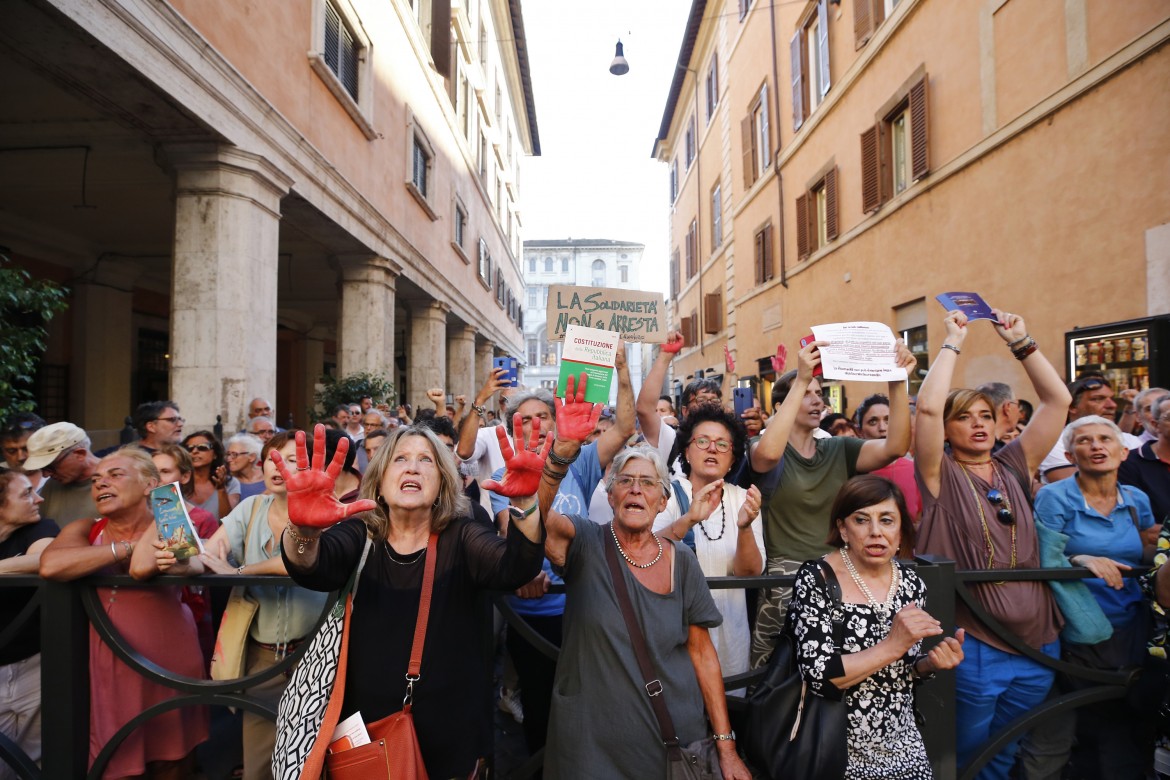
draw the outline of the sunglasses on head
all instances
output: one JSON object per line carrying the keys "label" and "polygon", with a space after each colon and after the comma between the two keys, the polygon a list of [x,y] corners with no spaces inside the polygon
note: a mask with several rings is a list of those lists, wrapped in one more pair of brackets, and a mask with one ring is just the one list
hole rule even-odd
{"label": "sunglasses on head", "polygon": [[1081,380],[1074,384],[1072,390],[1072,396],[1074,401],[1081,395],[1087,392],[1091,392],[1107,386],[1107,383],[1102,380],[1096,379],[1088,379],[1086,380]]}
{"label": "sunglasses on head", "polygon": [[996,519],[1002,524],[1006,526],[1010,526],[1015,524],[1015,518],[1013,513],[1008,506],[1006,497],[999,489],[992,489],[987,493],[987,498],[996,508]]}

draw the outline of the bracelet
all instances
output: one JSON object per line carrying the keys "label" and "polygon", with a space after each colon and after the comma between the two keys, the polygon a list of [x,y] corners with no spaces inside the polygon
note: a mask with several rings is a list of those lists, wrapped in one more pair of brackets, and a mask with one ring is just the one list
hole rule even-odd
{"label": "bracelet", "polygon": [[961,350],[957,347],[950,344],[945,343],[941,345],[941,349],[947,349],[951,350],[957,354],[955,355],[961,355]]}
{"label": "bracelet", "polygon": [[244,570],[245,566],[242,565],[237,568],[237,574],[243,576],[244,574]]}
{"label": "bracelet", "polygon": [[553,470],[546,464],[542,471],[542,476],[546,477],[553,481],[557,482],[562,481],[567,474],[567,471],[563,472],[557,472]]}
{"label": "bracelet", "polygon": [[578,458],[580,453],[580,449],[570,458],[566,459],[559,456],[550,448],[548,455],[548,459],[554,463],[561,466],[567,467],[573,464]]}
{"label": "bracelet", "polygon": [[306,546],[317,542],[317,537],[302,537],[294,530],[294,526],[290,520],[286,525],[285,530],[292,538],[297,545],[297,554],[304,554]]}
{"label": "bracelet", "polygon": [[1008,343],[1007,345],[1010,349],[1014,350],[1027,341],[1031,336],[1026,334],[1018,340]]}
{"label": "bracelet", "polygon": [[1023,346],[1016,349],[1012,350],[1012,354],[1016,359],[1021,361],[1038,350],[1038,345],[1035,340],[1030,338],[1028,342]]}
{"label": "bracelet", "polygon": [[110,544],[111,553],[115,562],[119,562],[119,559],[117,555],[116,548],[116,543],[112,541]]}
{"label": "bracelet", "polygon": [[472,404],[471,408],[482,418],[486,418],[486,414],[487,410],[485,405]]}
{"label": "bracelet", "polygon": [[121,543],[124,547],[126,551],[126,557],[129,558],[132,556],[133,547],[131,543],[127,540],[121,540]]}
{"label": "bracelet", "polygon": [[924,674],[919,671],[918,664],[921,661],[928,660],[928,656],[924,654],[915,657],[911,665],[911,673],[912,679],[916,682],[924,682],[932,679],[936,676],[936,672],[932,671]]}

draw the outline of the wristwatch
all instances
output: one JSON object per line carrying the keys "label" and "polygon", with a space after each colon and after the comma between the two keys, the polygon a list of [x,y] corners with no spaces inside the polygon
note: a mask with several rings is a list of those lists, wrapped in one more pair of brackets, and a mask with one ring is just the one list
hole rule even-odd
{"label": "wristwatch", "polygon": [[726,734],[719,734],[717,733],[712,735],[712,738],[717,741],[736,741],[736,736],[734,730],[732,730]]}
{"label": "wristwatch", "polygon": [[509,517],[514,521],[524,520],[538,510],[538,503],[534,503],[531,507],[525,510],[515,506],[508,506]]}

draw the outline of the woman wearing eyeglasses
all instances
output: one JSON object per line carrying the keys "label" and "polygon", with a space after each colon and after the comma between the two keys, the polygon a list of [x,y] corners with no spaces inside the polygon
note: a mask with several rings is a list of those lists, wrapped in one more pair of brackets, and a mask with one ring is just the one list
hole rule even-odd
{"label": "woman wearing eyeglasses", "polygon": [[223,519],[240,501],[240,483],[228,473],[222,445],[211,431],[201,430],[188,435],[183,441],[183,446],[190,453],[195,470],[194,489],[189,501],[214,515],[218,519]]}
{"label": "woman wearing eyeglasses", "polygon": [[251,496],[263,493],[265,489],[263,468],[260,458],[264,443],[261,439],[251,433],[238,433],[228,439],[224,456],[230,475],[239,482],[240,488],[239,500],[241,501]]}
{"label": "woman wearing eyeglasses", "polygon": [[[763,571],[764,551],[762,524],[759,518],[761,501],[759,487],[752,486],[748,491],[724,479],[744,456],[747,436],[744,425],[735,415],[716,405],[704,405],[691,412],[678,429],[679,464],[686,478],[673,481],[667,509],[658,515],[652,530],[679,541],[692,530],[696,556],[705,577],[758,576]],[[717,651],[724,677],[748,671],[749,665],[750,633],[745,595],[742,590],[716,589],[711,594],[724,620],[723,625],[709,629],[711,639]],[[680,494],[689,507],[684,511],[680,503]]]}
{"label": "woman wearing eyeglasses", "polygon": [[[1029,335],[1021,316],[993,310],[998,319],[991,324],[1021,364],[1040,400],[1031,421],[1018,438],[994,453],[996,408],[989,397],[972,389],[950,389],[963,344],[970,331],[965,314],[953,310],[945,317],[946,338],[919,392],[913,450],[924,510],[915,552],[940,555],[954,560],[959,569],[1007,569],[1040,567],[1039,547],[1028,494],[1029,479],[1060,435],[1071,397],[1060,378]],[[956,671],[958,765],[966,765],[978,749],[1015,717],[1037,706],[1046,697],[1054,677],[1050,669],[1020,654],[981,623],[960,601],[956,606],[956,623],[966,630],[965,662]],[[1058,632],[1062,620],[1048,588],[1043,582],[1003,581],[968,586],[983,608],[1025,644],[1053,657],[1059,653]],[[1008,778],[1018,742],[1012,742],[985,766],[978,778]]]}

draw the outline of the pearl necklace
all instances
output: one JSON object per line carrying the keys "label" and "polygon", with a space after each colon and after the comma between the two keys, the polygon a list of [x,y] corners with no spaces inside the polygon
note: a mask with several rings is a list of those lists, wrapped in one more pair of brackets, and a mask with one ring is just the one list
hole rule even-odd
{"label": "pearl necklace", "polygon": [[611,524],[611,532],[618,552],[630,565],[642,569],[647,569],[653,566],[662,558],[664,549],[661,541],[656,535],[652,535],[658,546],[658,552],[656,558],[645,564],[640,564],[633,560],[623,549],[618,539],[615,526]]}
{"label": "pearl necklace", "polygon": [[857,571],[848,553],[847,548],[842,547],[840,552],[847,571],[854,582],[865,597],[869,606],[884,616],[888,616],[892,611],[895,597],[899,589],[901,580],[900,571],[893,560],[890,561],[891,571],[891,581],[890,588],[884,603],[879,604],[866,584]]}

